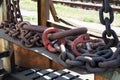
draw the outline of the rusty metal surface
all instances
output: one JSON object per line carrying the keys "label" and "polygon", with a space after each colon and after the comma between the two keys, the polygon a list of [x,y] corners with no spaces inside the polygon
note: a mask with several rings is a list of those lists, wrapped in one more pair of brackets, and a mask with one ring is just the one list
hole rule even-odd
{"label": "rusty metal surface", "polygon": [[20,72],[15,73],[14,72],[11,76],[19,80],[34,80],[32,79],[37,80],[84,80],[82,79],[89,80],[87,79],[91,80],[94,80],[94,75],[92,74],[87,74],[83,75],[82,73],[82,75],[70,70],[66,69],[61,70],[47,69],[42,70],[40,69],[28,69]]}
{"label": "rusty metal surface", "polygon": [[46,21],[49,20],[49,0],[37,0],[38,7],[37,5],[38,9],[38,25],[46,26],[47,25]]}
{"label": "rusty metal surface", "polygon": [[[40,47],[31,48],[27,48],[23,46],[19,40],[11,38],[10,36],[4,33],[4,30],[0,30],[0,37],[14,43],[14,44],[18,45],[23,48],[37,53],[38,54],[42,55],[57,63],[59,63],[57,56],[58,58],[58,54],[53,54],[48,51],[43,47],[38,48]],[[84,73],[84,71],[87,72],[85,70],[77,68],[74,69],[74,70],[79,73]]]}
{"label": "rusty metal surface", "polygon": [[[49,51],[53,53],[59,53],[58,61],[57,59],[57,61],[67,68],[72,67],[78,67],[78,66],[83,68],[89,72],[95,72],[93,73],[99,72],[103,72],[108,71],[112,69],[112,70],[116,68],[120,65],[119,62],[119,49],[120,45],[118,45],[116,50],[114,53],[111,49],[111,47],[115,46],[118,44],[118,40],[117,36],[113,30],[111,30],[110,24],[111,24],[114,18],[112,9],[108,2],[107,3],[103,2],[103,6],[100,10],[100,20],[103,25],[106,25],[106,30],[103,34],[103,40],[104,40],[106,44],[104,44],[104,42],[102,40],[98,39],[98,41],[92,40],[89,37],[89,35],[79,39],[79,35],[88,33],[87,32],[87,28],[80,28],[68,30],[60,30],[56,28],[52,27],[53,28],[43,28],[39,26],[32,25],[28,22],[23,22],[22,17],[20,11],[19,4],[19,0],[13,1],[15,0],[12,0],[12,2],[11,4],[11,0],[10,0],[7,2],[8,20],[3,22],[1,26],[5,31],[5,33],[12,37],[21,41],[23,45],[29,48],[37,45],[38,46],[44,46]],[[72,41],[74,42],[67,45],[66,42],[66,37],[70,37],[68,36],[76,36],[78,37]],[[104,17],[103,12],[111,14],[110,15],[110,19],[107,17],[106,16],[104,21]],[[76,49],[76,51],[81,52],[81,55],[76,54],[74,49]],[[44,8],[45,6],[45,1],[40,2],[41,4],[44,3]],[[111,35],[113,35],[113,38],[111,39],[107,38],[111,36]],[[113,62],[115,63],[113,65],[109,65]],[[74,47],[69,48],[71,45],[72,47],[74,43]],[[118,56],[113,55],[113,54],[117,54]],[[46,22],[46,20],[44,20],[43,23]],[[47,54],[46,56],[50,58]],[[79,40],[76,41],[77,38]],[[24,62],[21,64],[25,64]],[[44,12],[42,13],[46,12],[43,10]],[[45,25],[47,23],[43,24]],[[108,35],[108,37],[105,36]],[[10,6],[10,11],[9,9]],[[112,40],[112,45],[111,43]],[[58,55],[54,55],[57,56],[58,56]],[[104,1],[106,0],[102,0]],[[42,9],[40,10],[42,11]],[[100,44],[99,42],[100,40]],[[34,49],[36,49],[35,47]],[[42,55],[44,55],[43,53]],[[11,15],[13,16],[10,16]],[[111,46],[108,46],[109,45]],[[20,54],[19,55],[20,57]]]}
{"label": "rusty metal surface", "polygon": [[87,28],[77,28],[79,29],[75,29],[67,30],[63,31],[52,34],[48,37],[51,41],[52,40],[63,38],[69,36],[73,36],[80,35],[86,33],[87,33]]}
{"label": "rusty metal surface", "polygon": [[46,28],[47,30],[47,27],[40,26],[34,25],[24,25],[23,28],[23,30],[27,30],[34,31],[38,32],[43,33]]}

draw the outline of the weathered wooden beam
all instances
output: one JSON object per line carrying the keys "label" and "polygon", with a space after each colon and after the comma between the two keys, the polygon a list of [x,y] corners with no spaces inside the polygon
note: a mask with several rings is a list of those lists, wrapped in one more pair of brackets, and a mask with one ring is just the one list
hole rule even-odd
{"label": "weathered wooden beam", "polygon": [[49,59],[48,58],[33,51],[26,49],[15,44],[14,43],[15,55],[15,61],[16,65],[24,67],[33,68],[38,68],[42,69],[49,68],[50,63],[49,65]]}
{"label": "weathered wooden beam", "polygon": [[50,10],[53,17],[54,21],[59,22],[59,18],[58,17],[55,9],[53,4],[52,0],[49,0]]}
{"label": "weathered wooden beam", "polygon": [[49,18],[49,0],[37,0],[38,5],[37,3],[38,11],[38,25],[45,26],[46,26],[47,23],[46,22]]}

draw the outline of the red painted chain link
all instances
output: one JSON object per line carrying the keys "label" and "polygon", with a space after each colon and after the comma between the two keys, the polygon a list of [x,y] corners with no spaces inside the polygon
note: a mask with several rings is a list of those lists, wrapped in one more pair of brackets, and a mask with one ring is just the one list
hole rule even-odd
{"label": "red painted chain link", "polygon": [[72,50],[74,55],[77,56],[81,56],[82,52],[81,54],[77,49],[77,45],[80,43],[82,43],[93,42],[93,40],[90,40],[89,35],[87,34],[83,34],[81,35],[77,38],[71,43],[71,48]]}
{"label": "red painted chain link", "polygon": [[[42,37],[43,44],[45,47],[46,48],[51,52],[54,52],[52,53],[57,52],[56,47],[55,49],[52,45],[52,43],[48,38],[48,36],[49,34],[58,32],[60,31],[56,28],[53,27],[49,28],[48,28],[43,32]],[[63,38],[62,38],[57,41],[61,43],[59,44],[65,44],[65,39]]]}

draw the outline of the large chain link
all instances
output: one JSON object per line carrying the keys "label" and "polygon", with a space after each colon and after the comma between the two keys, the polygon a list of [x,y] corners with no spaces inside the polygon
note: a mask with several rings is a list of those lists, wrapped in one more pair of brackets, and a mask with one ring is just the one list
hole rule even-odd
{"label": "large chain link", "polygon": [[[113,10],[112,9],[110,5],[109,4],[109,0],[103,0],[103,5],[100,9],[99,14],[100,21],[104,26],[105,24],[106,29],[103,33],[102,35],[104,40],[107,45],[107,47],[109,47],[116,46],[118,43],[118,38],[114,30],[111,29],[111,23],[113,22],[114,18]],[[109,17],[104,17],[104,13],[109,13]],[[113,39],[109,39],[109,37],[113,37]],[[111,43],[112,43],[112,44],[111,45]]]}

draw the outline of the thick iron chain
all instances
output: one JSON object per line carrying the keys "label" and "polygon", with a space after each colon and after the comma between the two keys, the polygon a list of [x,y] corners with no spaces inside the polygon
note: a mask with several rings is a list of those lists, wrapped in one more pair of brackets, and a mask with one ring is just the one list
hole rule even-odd
{"label": "thick iron chain", "polygon": [[11,22],[9,23],[14,22],[14,14],[13,16],[14,9],[12,3],[11,5],[11,0],[6,0],[7,12],[7,21]]}
{"label": "thick iron chain", "polygon": [[[114,30],[111,29],[111,23],[113,22],[114,18],[113,10],[109,4],[109,0],[103,0],[103,5],[100,9],[99,14],[100,21],[104,26],[105,24],[106,29],[103,33],[102,35],[104,40],[107,45],[107,47],[112,47],[117,45],[118,43],[118,39],[117,35]],[[104,13],[109,13],[109,17],[104,17]],[[113,37],[113,39],[109,39],[109,37]],[[113,44],[110,44],[111,43]]]}
{"label": "thick iron chain", "polygon": [[6,0],[7,7],[7,11],[8,21],[12,22],[10,23],[15,23],[15,24],[19,22],[22,22],[23,20],[20,10],[19,6],[19,2],[21,1],[17,0],[11,0],[13,1],[9,0]]}
{"label": "thick iron chain", "polygon": [[17,0],[12,0],[13,5],[14,9],[14,19],[16,20],[13,20],[17,23],[24,21],[23,20],[20,10],[19,3],[21,1]]}

